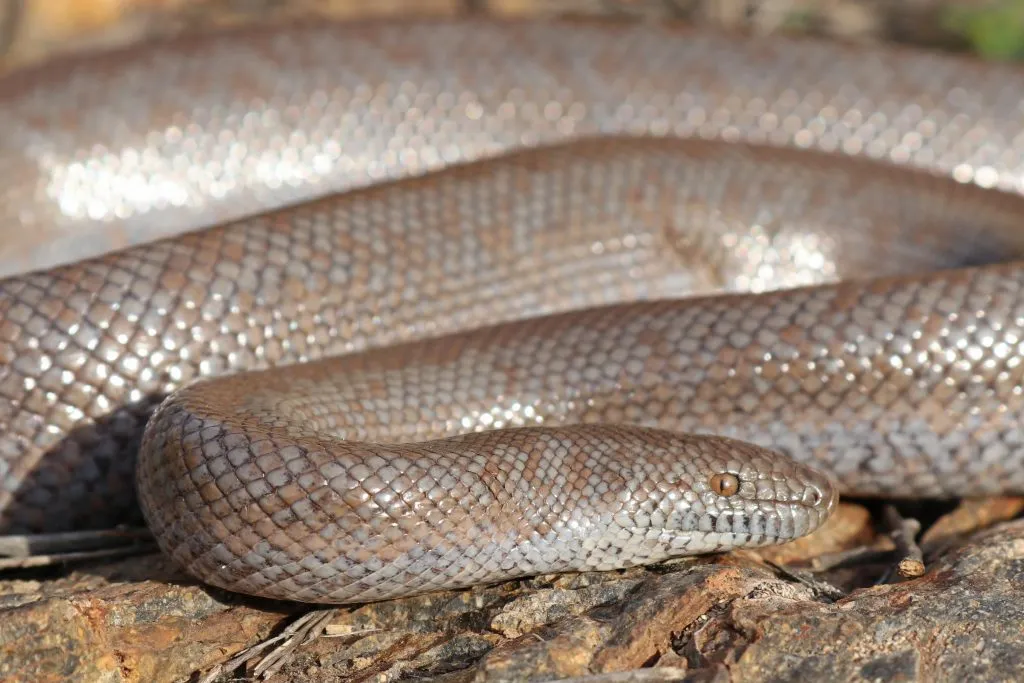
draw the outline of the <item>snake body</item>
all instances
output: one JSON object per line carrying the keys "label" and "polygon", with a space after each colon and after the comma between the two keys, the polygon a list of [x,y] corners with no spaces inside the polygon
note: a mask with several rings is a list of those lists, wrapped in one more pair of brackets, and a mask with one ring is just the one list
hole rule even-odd
{"label": "snake body", "polygon": [[459,20],[278,26],[166,41],[15,75],[0,84],[0,215],[5,216],[0,315],[0,532],[100,528],[137,518],[139,504],[162,549],[206,583],[265,597],[332,603],[380,599],[543,572],[618,568],[688,553],[779,542],[817,529],[843,493],[911,497],[1023,492],[1024,250],[1023,72],[1015,68],[914,52],[774,38],[741,38],[664,26]]}

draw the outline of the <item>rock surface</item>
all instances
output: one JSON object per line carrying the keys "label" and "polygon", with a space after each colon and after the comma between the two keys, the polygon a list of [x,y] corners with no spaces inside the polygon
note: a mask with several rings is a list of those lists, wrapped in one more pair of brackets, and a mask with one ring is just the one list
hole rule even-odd
{"label": "rock surface", "polygon": [[[760,682],[797,680],[910,681],[1016,681],[1024,664],[1024,520],[998,521],[1020,513],[1020,500],[968,504],[932,525],[936,551],[923,578],[872,586],[892,560],[827,570],[808,583],[765,562],[769,557],[796,567],[815,557],[865,544],[884,549],[890,545],[873,534],[865,508],[847,503],[827,526],[801,543],[758,553],[748,552],[679,560],[647,569],[550,577],[335,610],[327,635],[297,648],[269,681],[391,681],[411,677],[448,683],[479,681],[541,681],[583,677],[584,681],[659,680]],[[255,601],[195,585],[157,554],[80,567],[60,578],[0,581],[0,681],[198,681],[204,672],[273,634],[306,610],[302,606]],[[224,672],[214,680],[231,681],[252,673],[252,665]],[[967,520],[994,525],[977,532]],[[641,670],[626,677],[613,674]]]}

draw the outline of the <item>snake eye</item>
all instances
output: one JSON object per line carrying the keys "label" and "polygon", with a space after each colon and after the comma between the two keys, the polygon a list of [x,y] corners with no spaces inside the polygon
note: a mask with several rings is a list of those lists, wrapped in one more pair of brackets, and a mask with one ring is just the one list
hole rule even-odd
{"label": "snake eye", "polygon": [[727,473],[716,473],[710,479],[709,484],[711,489],[717,494],[725,497],[729,497],[737,493],[740,485],[739,479],[735,474]]}

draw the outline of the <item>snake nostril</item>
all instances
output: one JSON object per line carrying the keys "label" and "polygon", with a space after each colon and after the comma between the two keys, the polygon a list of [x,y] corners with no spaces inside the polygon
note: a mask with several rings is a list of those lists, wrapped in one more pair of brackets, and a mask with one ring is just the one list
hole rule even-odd
{"label": "snake nostril", "polygon": [[804,502],[813,507],[817,507],[821,502],[823,498],[823,494],[819,488],[815,486],[809,486],[804,493]]}

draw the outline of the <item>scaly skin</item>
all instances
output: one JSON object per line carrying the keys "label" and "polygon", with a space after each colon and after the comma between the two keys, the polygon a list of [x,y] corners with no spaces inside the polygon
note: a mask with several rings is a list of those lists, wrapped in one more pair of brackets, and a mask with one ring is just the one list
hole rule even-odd
{"label": "scaly skin", "polygon": [[[771,38],[748,40],[653,26],[463,22],[387,23],[275,27],[157,44],[13,77],[0,85],[0,148],[8,227],[0,259],[0,454],[0,532],[98,528],[138,519],[138,502],[164,550],[204,581],[240,592],[315,602],[363,601],[541,572],[628,566],[682,554],[783,541],[810,532],[830,514],[837,492],[908,497],[1024,492],[1021,378],[1023,199],[985,186],[1020,187],[1019,105],[1024,76],[1018,69],[920,54]],[[723,475],[734,475],[735,490],[713,491]]]}

